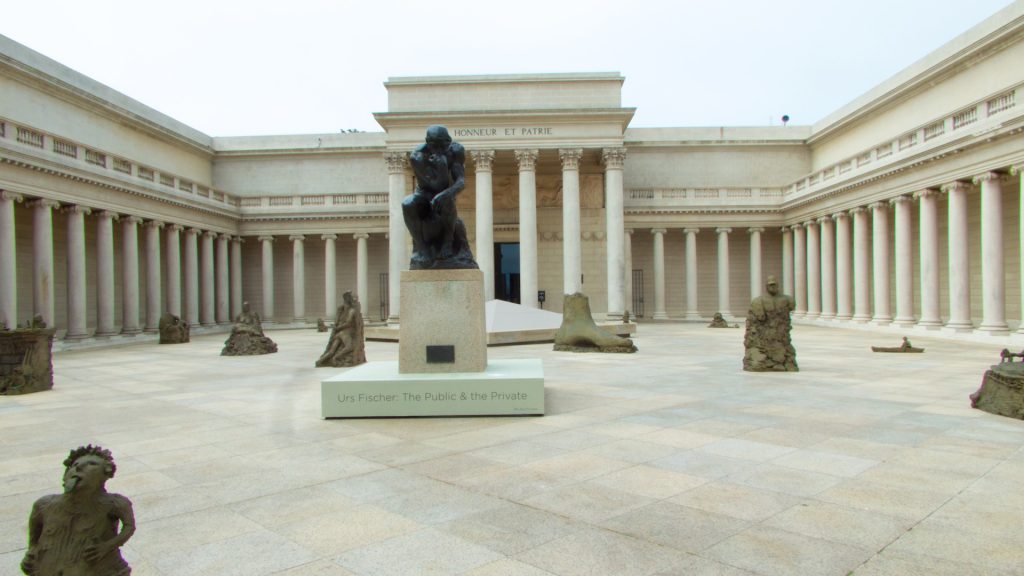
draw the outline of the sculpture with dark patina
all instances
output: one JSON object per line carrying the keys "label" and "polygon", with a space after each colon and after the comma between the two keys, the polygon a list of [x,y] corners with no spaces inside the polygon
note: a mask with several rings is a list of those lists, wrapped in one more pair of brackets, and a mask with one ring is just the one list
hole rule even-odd
{"label": "sculpture with dark patina", "polygon": [[465,225],[458,217],[456,207],[456,196],[465,186],[465,148],[460,144],[452,140],[445,126],[434,125],[427,129],[425,143],[417,147],[409,156],[410,164],[416,177],[416,186],[412,194],[404,199],[402,204],[404,220],[413,240],[413,252],[410,262],[410,269],[478,269],[468,242]]}

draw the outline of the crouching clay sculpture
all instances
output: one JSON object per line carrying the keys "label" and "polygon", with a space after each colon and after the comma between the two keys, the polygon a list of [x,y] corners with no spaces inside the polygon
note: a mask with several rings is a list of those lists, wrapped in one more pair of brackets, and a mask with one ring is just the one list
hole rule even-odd
{"label": "crouching clay sculpture", "polygon": [[554,344],[554,351],[591,352],[627,353],[637,352],[637,348],[630,339],[620,337],[605,331],[598,327],[593,320],[587,296],[580,293],[564,295],[563,312],[563,321],[555,335]]}

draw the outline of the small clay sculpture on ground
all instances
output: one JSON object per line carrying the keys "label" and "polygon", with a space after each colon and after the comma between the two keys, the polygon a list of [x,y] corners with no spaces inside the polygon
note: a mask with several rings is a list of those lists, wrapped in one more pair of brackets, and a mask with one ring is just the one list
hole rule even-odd
{"label": "small clay sculpture on ground", "polygon": [[188,343],[190,340],[190,329],[187,323],[183,322],[180,317],[166,312],[159,320],[159,344],[173,344]]}
{"label": "small clay sculpture on ground", "polygon": [[35,502],[30,513],[28,548],[21,563],[22,572],[30,576],[127,576],[132,572],[119,550],[135,532],[135,523],[131,501],[123,496],[106,492],[105,482],[114,476],[116,467],[110,452],[98,446],[87,445],[71,451],[64,463],[63,493],[45,496]]}
{"label": "small clay sculpture on ground", "polygon": [[727,323],[721,313],[716,312],[713,317],[712,322],[707,326],[710,328],[739,328],[738,324],[733,324],[731,325]]}
{"label": "small clay sculpture on ground", "polygon": [[349,367],[358,365],[366,362],[363,320],[358,299],[350,292],[345,292],[343,296],[343,304],[338,309],[333,329],[326,350],[316,362],[316,367]]}
{"label": "small clay sculpture on ground", "polygon": [[745,348],[743,367],[745,371],[798,371],[795,348],[791,344],[791,323],[790,314],[794,306],[792,297],[780,293],[774,276],[769,276],[766,287],[767,293],[753,299],[747,316],[744,342]]}
{"label": "small clay sculpture on ground", "polygon": [[328,327],[327,325],[322,318],[318,318],[317,321],[317,331],[320,332],[326,332],[328,331]]}
{"label": "small clay sculpture on ground", "polygon": [[580,293],[564,295],[563,310],[563,321],[555,336],[553,350],[558,351],[588,352],[631,353],[636,352],[637,348],[630,339],[621,337],[603,330],[596,325],[592,317],[588,297]]}
{"label": "small clay sculpture on ground", "polygon": [[1012,353],[1005,349],[1000,354],[1000,363],[992,366],[985,372],[982,383],[978,390],[969,396],[972,407],[994,414],[1020,419],[1024,419],[1024,362],[1013,362],[1014,358],[1024,358],[1024,350],[1020,353]]}
{"label": "small clay sculpture on ground", "polygon": [[903,337],[903,340],[900,346],[896,347],[884,347],[872,346],[871,349],[874,352],[897,353],[924,353],[924,348],[917,348],[913,347],[907,337]]}
{"label": "small clay sculpture on ground", "polygon": [[41,316],[37,315],[22,327],[12,330],[0,330],[0,395],[18,395],[53,389],[52,353],[52,343],[55,331],[47,328]]}
{"label": "small clay sculpture on ground", "polygon": [[259,314],[251,310],[248,302],[244,302],[242,312],[236,317],[232,331],[220,355],[234,356],[245,355],[259,355],[277,352],[277,345],[269,338],[264,335]]}

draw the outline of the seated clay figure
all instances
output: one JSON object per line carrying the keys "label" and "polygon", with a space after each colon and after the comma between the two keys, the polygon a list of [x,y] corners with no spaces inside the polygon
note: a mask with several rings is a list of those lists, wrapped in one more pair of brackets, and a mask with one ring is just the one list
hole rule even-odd
{"label": "seated clay figure", "polygon": [[132,572],[119,550],[135,532],[135,523],[131,501],[123,496],[106,492],[105,482],[114,476],[116,467],[109,451],[90,445],[72,450],[64,462],[63,493],[45,496],[35,501],[30,514],[28,548],[21,563],[22,572],[30,576],[127,576]]}
{"label": "seated clay figure", "polygon": [[587,296],[580,293],[564,295],[563,312],[563,321],[555,336],[553,350],[558,351],[587,352],[621,352],[630,353],[638,351],[631,339],[623,338],[599,328],[595,323],[592,317]]}
{"label": "seated clay figure", "polygon": [[226,342],[221,354],[230,356],[247,355],[257,355],[277,352],[277,345],[269,338],[264,335],[259,314],[251,310],[248,302],[244,302],[242,311],[236,318],[230,335]]}
{"label": "seated clay figure", "polygon": [[725,320],[721,313],[716,312],[713,317],[712,322],[707,326],[710,328],[736,328],[739,326],[735,324],[731,325],[727,322]]}
{"label": "seated clay figure", "polygon": [[316,362],[316,367],[349,367],[366,363],[364,333],[364,325],[358,299],[350,292],[345,292],[343,296],[343,304],[338,309],[333,329],[326,350]]}
{"label": "seated clay figure", "polygon": [[187,323],[177,316],[166,312],[160,319],[158,324],[160,344],[173,344],[188,343],[190,340],[190,329]]}

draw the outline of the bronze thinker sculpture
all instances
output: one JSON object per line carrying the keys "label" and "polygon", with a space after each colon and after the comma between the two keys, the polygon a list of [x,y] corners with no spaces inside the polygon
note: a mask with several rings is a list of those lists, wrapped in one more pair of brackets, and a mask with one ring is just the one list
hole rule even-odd
{"label": "bronze thinker sculpture", "polygon": [[791,344],[791,323],[790,314],[795,305],[791,296],[780,294],[775,276],[768,276],[766,288],[767,293],[753,299],[747,316],[744,342],[745,348],[743,367],[745,371],[798,371],[795,348]]}
{"label": "bronze thinker sculpture", "polygon": [[456,207],[456,196],[465,186],[465,148],[452,140],[445,126],[434,125],[427,129],[425,142],[410,153],[409,160],[416,178],[416,186],[412,194],[405,198],[402,205],[405,224],[413,239],[413,251],[410,263],[410,270],[435,269],[477,269],[467,238],[465,225],[458,217]]}
{"label": "bronze thinker sculpture", "polygon": [[135,532],[135,523],[131,501],[123,496],[106,492],[105,482],[114,476],[116,467],[110,452],[98,446],[87,445],[71,451],[64,463],[63,494],[46,495],[35,502],[30,515],[28,548],[21,564],[22,571],[29,576],[128,576],[132,570],[121,555],[120,549]]}
{"label": "bronze thinker sculpture", "polygon": [[364,324],[358,299],[348,290],[343,296],[343,304],[338,309],[336,318],[326,350],[316,362],[316,367],[350,367],[366,363],[364,332]]}

